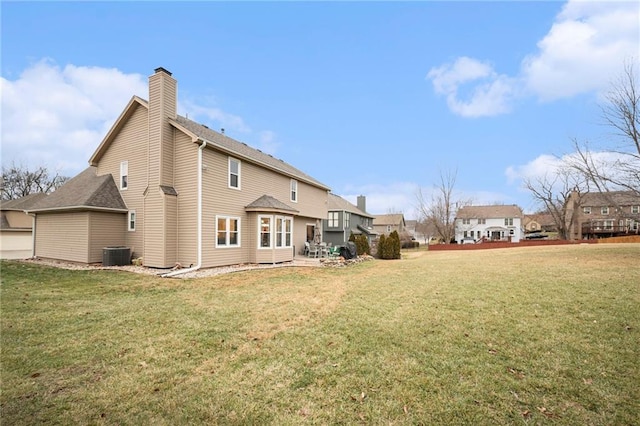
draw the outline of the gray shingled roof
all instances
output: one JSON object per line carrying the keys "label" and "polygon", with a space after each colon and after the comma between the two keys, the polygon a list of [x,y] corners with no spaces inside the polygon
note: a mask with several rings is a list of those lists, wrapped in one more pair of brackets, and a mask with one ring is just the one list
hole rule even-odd
{"label": "gray shingled roof", "polygon": [[361,210],[347,200],[339,196],[329,192],[328,201],[328,211],[346,211],[352,213],[357,214],[364,217],[373,218],[374,216],[367,213]]}
{"label": "gray shingled roof", "polygon": [[39,212],[55,210],[89,210],[93,209],[104,210],[127,211],[127,207],[121,196],[114,180],[111,174],[97,176],[95,167],[89,167],[68,181],[61,187],[29,208],[28,211],[33,212]]}
{"label": "gray shingled roof", "polygon": [[373,225],[377,226],[390,225],[396,226],[397,225],[404,221],[404,214],[399,214],[393,213],[395,214],[388,214],[378,215],[374,216]]}
{"label": "gray shingled roof", "polygon": [[201,138],[216,145],[220,148],[234,154],[241,158],[257,163],[299,180],[309,183],[324,189],[329,190],[327,186],[317,180],[285,162],[259,150],[251,147],[244,143],[240,142],[184,117],[178,115],[175,121],[189,131]]}
{"label": "gray shingled roof", "polygon": [[604,206],[625,206],[640,205],[640,196],[632,191],[614,191],[605,193],[597,192],[586,193],[582,195],[581,204],[583,206],[599,207]]}
{"label": "gray shingled roof", "polygon": [[456,218],[466,219],[483,218],[487,219],[492,218],[505,218],[516,217],[523,218],[523,211],[516,205],[491,205],[489,206],[466,206],[459,209]]}
{"label": "gray shingled roof", "polygon": [[2,201],[0,203],[0,209],[3,210],[18,210],[16,211],[28,210],[29,208],[37,203],[47,195],[43,193],[35,193],[17,199]]}
{"label": "gray shingled roof", "polygon": [[245,207],[246,210],[250,210],[257,211],[264,210],[273,211],[271,210],[286,211],[296,213],[299,211],[280,201],[273,197],[268,195],[264,195],[262,196]]}

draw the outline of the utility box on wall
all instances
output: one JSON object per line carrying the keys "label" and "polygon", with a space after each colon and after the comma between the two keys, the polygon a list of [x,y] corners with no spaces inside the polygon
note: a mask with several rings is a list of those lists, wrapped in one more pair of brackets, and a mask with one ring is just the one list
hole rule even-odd
{"label": "utility box on wall", "polygon": [[103,250],[103,260],[102,262],[103,266],[122,266],[130,264],[131,257],[130,248],[126,247],[104,247]]}

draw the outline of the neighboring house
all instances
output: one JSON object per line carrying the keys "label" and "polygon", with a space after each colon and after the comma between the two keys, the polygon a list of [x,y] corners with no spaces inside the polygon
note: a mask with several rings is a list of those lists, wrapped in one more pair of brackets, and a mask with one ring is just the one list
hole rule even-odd
{"label": "neighboring house", "polygon": [[341,245],[348,241],[351,234],[359,235],[361,234],[366,235],[370,245],[376,239],[377,235],[373,228],[373,220],[374,216],[366,213],[366,197],[362,196],[358,196],[357,200],[358,206],[352,204],[340,196],[330,193],[328,200],[328,215],[323,224],[323,240],[334,245]]}
{"label": "neighboring house", "polygon": [[466,206],[459,209],[455,221],[455,239],[457,243],[477,242],[481,240],[519,242],[524,236],[523,226],[522,221],[524,216],[522,210],[517,205],[491,205],[489,206]]}
{"label": "neighboring house", "polygon": [[0,259],[24,259],[32,256],[33,240],[32,230],[33,218],[24,212],[47,195],[43,193],[33,194],[17,199],[0,202]]}
{"label": "neighboring house", "polygon": [[313,234],[318,223],[327,217],[327,198],[330,189],[315,179],[281,160],[246,145],[177,114],[177,82],[167,70],[159,67],[149,78],[149,102],[134,95],[90,159],[88,168],[29,210],[35,217],[35,256],[87,263],[101,262],[104,247],[125,246],[131,249],[133,258],[142,258],[143,265],[156,268],[187,267],[212,267],[242,263],[275,263],[293,260],[294,251],[302,247],[309,232]]}
{"label": "neighboring house", "polygon": [[401,212],[396,214],[375,215],[373,222],[373,227],[376,232],[381,235],[383,234],[387,236],[393,231],[397,231],[401,239],[405,233],[405,228],[406,226],[404,216]]}
{"label": "neighboring house", "polygon": [[574,220],[570,227],[570,239],[586,239],[628,235],[636,235],[640,233],[640,195],[632,191],[615,191],[606,193],[595,192],[582,194],[579,204],[574,202],[574,207],[579,210],[573,215]]}
{"label": "neighboring house", "polygon": [[418,238],[418,230],[417,232],[418,225],[418,221],[416,220],[405,220],[405,231],[408,236],[413,240],[417,240]]}
{"label": "neighboring house", "polygon": [[523,223],[526,233],[535,232],[557,232],[557,226],[554,220],[552,215],[547,213],[538,213],[534,214],[525,214],[523,219]]}

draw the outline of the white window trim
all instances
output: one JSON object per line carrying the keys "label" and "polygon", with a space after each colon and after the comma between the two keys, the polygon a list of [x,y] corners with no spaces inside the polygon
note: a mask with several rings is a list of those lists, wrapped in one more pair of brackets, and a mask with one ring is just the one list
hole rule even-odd
{"label": "white window trim", "polygon": [[[241,188],[241,172],[242,162],[239,160],[233,157],[228,157],[228,187],[231,189],[240,190]],[[231,169],[231,165],[232,161],[237,162],[238,164],[237,180],[238,186],[236,187],[231,185],[231,178],[232,174]]]}
{"label": "white window trim", "polygon": [[[241,247],[241,221],[240,217],[232,216],[220,215],[216,215],[215,220],[215,247],[224,249],[225,248],[237,248]],[[218,239],[218,220],[223,219],[226,221],[225,240],[226,244],[219,244]],[[237,241],[239,242],[236,244],[229,244],[231,231],[230,230],[230,220],[237,220],[238,236]]]}
{"label": "white window trim", "polygon": [[291,179],[290,184],[290,201],[296,203],[298,202],[298,181],[294,179]]}
{"label": "white window trim", "polygon": [[631,212],[632,214],[636,214],[640,213],[640,206],[634,205],[635,206],[631,206]]}
{"label": "white window trim", "polygon": [[[131,210],[128,212],[127,223],[127,230],[133,233],[136,229],[136,223],[137,219],[136,212],[135,210]],[[133,227],[131,227],[132,219],[132,215],[133,217]]]}
{"label": "white window trim", "polygon": [[[330,211],[329,213],[328,211],[327,226],[329,228],[338,228],[339,226],[339,212],[337,211]],[[335,222],[335,226],[333,225]]]}
{"label": "white window trim", "polygon": [[[128,188],[128,162],[126,159],[125,161],[121,161],[120,166],[120,180],[119,184],[120,190],[127,190]],[[122,178],[126,178],[126,185],[123,185],[125,179]]]}
{"label": "white window trim", "polygon": [[584,207],[583,208],[583,213],[586,214],[591,214],[591,208],[590,206],[586,206]]}
{"label": "white window trim", "polygon": [[601,207],[601,214],[604,215],[608,215],[609,213],[609,208],[608,206],[605,206]]}
{"label": "white window trim", "polygon": [[[274,246],[276,249],[291,248],[293,247],[293,217],[289,216],[275,216],[275,229],[273,230]],[[288,246],[286,243],[286,228],[285,224],[287,221],[290,222],[290,237]],[[277,225],[279,222],[283,224],[280,234],[282,245],[278,246],[277,243],[278,226]]]}
{"label": "white window trim", "polygon": [[[257,241],[257,250],[269,250],[273,249],[274,245],[274,217],[271,215],[258,215],[257,222],[258,220]],[[262,221],[263,217],[269,219],[269,246],[265,247],[261,246],[262,240]]]}

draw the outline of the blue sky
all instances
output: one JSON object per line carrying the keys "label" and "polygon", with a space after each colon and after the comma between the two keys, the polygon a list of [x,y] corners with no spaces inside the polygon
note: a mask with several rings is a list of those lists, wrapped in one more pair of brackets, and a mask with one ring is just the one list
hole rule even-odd
{"label": "blue sky", "polygon": [[179,113],[289,162],[332,188],[333,192],[355,203],[357,195],[366,195],[369,214],[402,211],[408,219],[416,218],[416,194],[419,188],[428,196],[444,171],[457,170],[456,195],[475,204],[518,204],[527,212],[537,207],[520,183],[523,177],[538,176],[554,165],[552,156],[570,154],[572,137],[605,146],[612,136],[600,123],[599,104],[611,81],[622,73],[624,60],[639,61],[640,9],[637,2],[480,2],[1,2],[2,164],[42,165],[68,176],[78,174],[133,94],[147,99],[147,79],[159,65],[169,70],[178,81]]}

